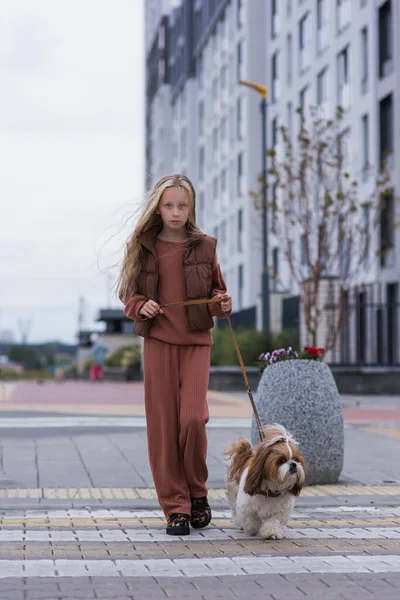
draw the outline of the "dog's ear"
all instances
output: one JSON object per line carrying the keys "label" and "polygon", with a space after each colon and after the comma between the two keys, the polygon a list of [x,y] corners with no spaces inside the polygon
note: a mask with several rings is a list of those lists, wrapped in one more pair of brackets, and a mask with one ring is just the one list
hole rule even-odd
{"label": "dog's ear", "polygon": [[263,471],[266,457],[265,451],[260,448],[255,452],[253,457],[250,463],[248,473],[245,480],[244,485],[244,492],[251,496],[257,494],[261,489],[261,485],[264,475]]}
{"label": "dog's ear", "polygon": [[[303,470],[305,474],[306,468],[306,463],[304,458],[300,453],[298,449],[299,448],[294,448],[293,451],[293,458],[298,461],[303,469]],[[297,481],[297,482],[294,487],[290,490],[290,493],[295,496],[299,496],[302,490],[304,483],[304,475],[301,479],[301,481]]]}
{"label": "dog's ear", "polygon": [[303,486],[302,484],[298,483],[296,483],[294,487],[291,490],[290,488],[290,493],[294,496],[299,496],[302,490]]}

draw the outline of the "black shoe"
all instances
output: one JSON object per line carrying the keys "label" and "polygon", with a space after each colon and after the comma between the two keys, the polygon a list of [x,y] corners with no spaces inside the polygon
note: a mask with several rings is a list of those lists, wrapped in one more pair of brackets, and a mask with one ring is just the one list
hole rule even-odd
{"label": "black shoe", "polygon": [[190,534],[190,525],[189,527],[190,519],[190,515],[183,513],[170,513],[168,516],[166,532],[167,534],[181,536]]}
{"label": "black shoe", "polygon": [[212,518],[212,514],[211,509],[206,496],[199,498],[192,498],[191,501],[192,505],[191,508],[191,512],[190,523],[193,528],[198,529],[206,527],[210,524]]}

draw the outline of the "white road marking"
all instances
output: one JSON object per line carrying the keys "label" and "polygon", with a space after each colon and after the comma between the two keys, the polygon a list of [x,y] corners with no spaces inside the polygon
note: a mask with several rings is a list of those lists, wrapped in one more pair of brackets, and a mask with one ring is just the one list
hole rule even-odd
{"label": "white road marking", "polygon": [[400,556],[392,555],[366,555],[324,556],[316,557],[306,556],[284,557],[261,556],[247,556],[208,558],[132,560],[69,560],[65,559],[53,560],[0,560],[0,579],[32,577],[80,577],[84,576],[111,577],[206,577],[230,575],[242,576],[260,574],[329,573],[369,573],[398,572],[400,568]]}
{"label": "white road marking", "polygon": [[[145,417],[133,417],[119,416],[113,417],[109,416],[105,417],[101,416],[56,416],[54,417],[38,417],[2,418],[0,422],[0,429],[14,429],[79,428],[89,427],[94,428],[108,427],[123,428],[146,428],[146,421]],[[206,427],[210,428],[232,429],[237,428],[243,429],[251,427],[251,419],[235,418],[212,418]]]}
{"label": "white road marking", "polygon": [[[7,520],[55,519],[111,519],[109,520],[165,518],[162,510],[131,510],[109,509],[73,509],[65,510],[57,509],[53,510],[45,509],[43,510],[30,510],[20,511],[18,510],[0,511],[0,519]],[[383,518],[400,517],[400,508],[390,507],[359,507],[339,506],[337,507],[309,507],[303,511],[300,509],[294,511],[291,516],[292,520],[307,520],[321,513],[338,515],[343,518],[350,518],[349,514],[342,513],[356,513],[361,512],[370,517],[373,516]],[[213,509],[213,515],[214,519],[232,519],[231,511],[227,510],[217,510]]]}
{"label": "white road marking", "polygon": [[[165,533],[164,527],[155,528],[91,529],[53,530],[20,529],[0,530],[0,543],[19,542],[130,542],[161,542],[192,541],[239,540],[258,539],[249,537],[245,532],[232,528],[219,528],[215,527],[199,531],[193,531],[189,537],[170,536]],[[321,528],[307,527],[309,528],[286,528],[284,536],[286,540],[309,539],[351,539],[355,540],[380,539],[400,539],[400,527],[395,527]]]}

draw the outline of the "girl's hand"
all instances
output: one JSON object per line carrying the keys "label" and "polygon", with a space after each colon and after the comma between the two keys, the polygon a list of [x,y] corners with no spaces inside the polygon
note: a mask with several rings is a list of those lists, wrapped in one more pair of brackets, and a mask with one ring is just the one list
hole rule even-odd
{"label": "girl's hand", "polygon": [[221,307],[224,313],[230,313],[232,310],[232,300],[231,296],[227,295],[224,295],[224,299],[221,303]]}
{"label": "girl's hand", "polygon": [[141,308],[139,312],[139,316],[145,317],[148,318],[153,318],[159,314],[163,314],[163,312],[159,305],[154,301],[152,300],[148,300]]}

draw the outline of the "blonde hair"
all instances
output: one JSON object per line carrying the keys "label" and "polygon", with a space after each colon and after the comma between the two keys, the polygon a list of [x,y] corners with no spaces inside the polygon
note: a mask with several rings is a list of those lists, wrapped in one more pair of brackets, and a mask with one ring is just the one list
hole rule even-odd
{"label": "blonde hair", "polygon": [[189,200],[189,216],[186,226],[189,238],[189,241],[199,237],[201,232],[196,223],[195,212],[195,190],[190,180],[184,175],[177,174],[166,176],[160,179],[147,194],[145,204],[133,234],[128,238],[121,270],[117,285],[117,289],[119,297],[122,302],[126,302],[137,290],[137,278],[141,269],[140,259],[141,245],[139,239],[140,234],[158,225],[160,232],[162,228],[162,221],[161,216],[157,213],[157,209],[161,200],[163,192],[168,188],[177,187],[187,192]]}

